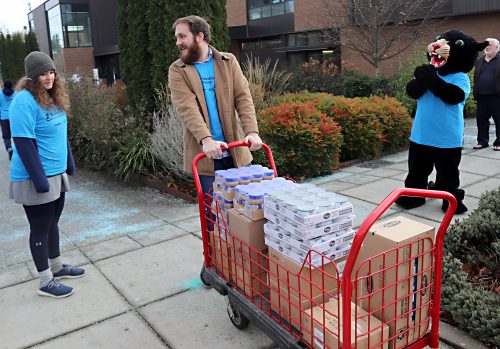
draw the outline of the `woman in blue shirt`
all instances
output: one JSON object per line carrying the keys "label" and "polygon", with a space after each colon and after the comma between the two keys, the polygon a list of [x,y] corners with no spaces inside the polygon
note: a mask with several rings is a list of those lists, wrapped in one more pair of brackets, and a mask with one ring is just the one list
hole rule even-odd
{"label": "woman in blue shirt", "polygon": [[12,155],[11,136],[9,120],[9,109],[12,101],[16,93],[15,92],[12,87],[12,82],[9,80],[4,80],[4,87],[0,93],[0,120],[2,133],[2,137],[4,141],[5,147],[8,153],[9,158],[10,160]]}
{"label": "woman in blue shirt", "polygon": [[74,163],[67,137],[67,117],[66,113],[69,109],[69,101],[62,82],[57,75],[55,64],[49,56],[37,51],[29,54],[25,59],[25,67],[26,77],[20,80],[17,87],[18,93],[10,106],[10,127],[14,143],[10,171],[10,197],[23,206],[30,225],[30,234],[29,241],[30,249],[40,280],[39,295],[57,298],[67,297],[74,292],[73,288],[60,283],[57,279],[82,277],[86,270],[61,263],[58,222],[64,206],[65,192],[69,190],[69,186],[67,174],[72,175],[74,171]]}

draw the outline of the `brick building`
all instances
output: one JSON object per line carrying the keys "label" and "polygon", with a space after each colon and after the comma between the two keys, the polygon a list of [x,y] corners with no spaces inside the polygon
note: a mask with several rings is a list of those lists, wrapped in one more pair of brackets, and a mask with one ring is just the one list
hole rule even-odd
{"label": "brick building", "polygon": [[[339,35],[342,41],[342,33],[326,28],[321,24],[324,13],[322,6],[325,0],[227,0],[227,23],[231,39],[230,50],[242,59],[246,54],[264,60],[268,58],[279,59],[280,65],[293,65],[300,64],[311,59],[331,61],[342,67],[348,67],[369,75],[374,75],[374,68],[361,58],[358,53],[336,44],[330,37]],[[117,17],[117,0],[48,0],[28,14],[31,29],[35,31],[41,50],[51,55],[60,69],[70,76],[75,73],[89,76],[94,68],[98,68],[100,78],[111,82],[120,77]],[[500,37],[500,0],[446,0],[444,5],[435,17],[439,18],[435,33],[451,28],[463,30],[479,40],[489,37]],[[415,55],[409,50],[391,59],[381,63],[381,70],[384,75],[390,75],[402,64]],[[418,41],[427,42],[433,38],[415,38],[415,49],[422,48]]]}

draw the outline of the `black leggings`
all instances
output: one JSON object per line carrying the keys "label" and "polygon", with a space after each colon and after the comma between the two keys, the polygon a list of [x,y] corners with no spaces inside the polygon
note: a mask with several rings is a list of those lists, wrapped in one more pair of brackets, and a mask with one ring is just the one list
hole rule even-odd
{"label": "black leggings", "polygon": [[45,204],[28,206],[23,205],[25,211],[30,225],[30,234],[29,241],[30,249],[37,271],[40,272],[49,268],[48,258],[52,259],[60,256],[59,235],[58,223],[64,206],[65,198],[65,193],[61,191],[61,196],[56,200]]}

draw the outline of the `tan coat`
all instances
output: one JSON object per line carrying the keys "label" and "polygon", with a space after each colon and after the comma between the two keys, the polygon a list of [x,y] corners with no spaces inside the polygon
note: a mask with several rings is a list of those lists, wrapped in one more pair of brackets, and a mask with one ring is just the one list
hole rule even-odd
{"label": "tan coat", "polygon": [[[244,139],[249,132],[259,132],[252,98],[249,90],[248,83],[234,55],[227,53],[220,53],[211,46],[213,52],[215,75],[217,107],[222,126],[225,139],[227,143]],[[191,172],[192,160],[197,154],[202,152],[201,142],[203,138],[210,137],[209,117],[201,81],[195,67],[191,65],[186,65],[180,59],[172,63],[169,69],[168,83],[171,91],[172,101],[183,124],[184,141],[184,168],[185,172]],[[232,148],[230,152],[237,167],[245,166],[252,161],[252,157],[247,147]],[[206,175],[214,175],[213,159],[204,158],[199,162],[198,167],[199,174]]]}

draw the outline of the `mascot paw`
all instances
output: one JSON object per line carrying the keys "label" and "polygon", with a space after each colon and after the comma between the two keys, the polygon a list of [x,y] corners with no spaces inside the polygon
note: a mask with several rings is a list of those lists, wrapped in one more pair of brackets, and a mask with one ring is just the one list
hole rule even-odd
{"label": "mascot paw", "polygon": [[434,66],[430,64],[424,64],[426,65],[421,65],[415,68],[414,75],[417,80],[422,81],[427,81],[431,80],[436,77],[436,70]]}

